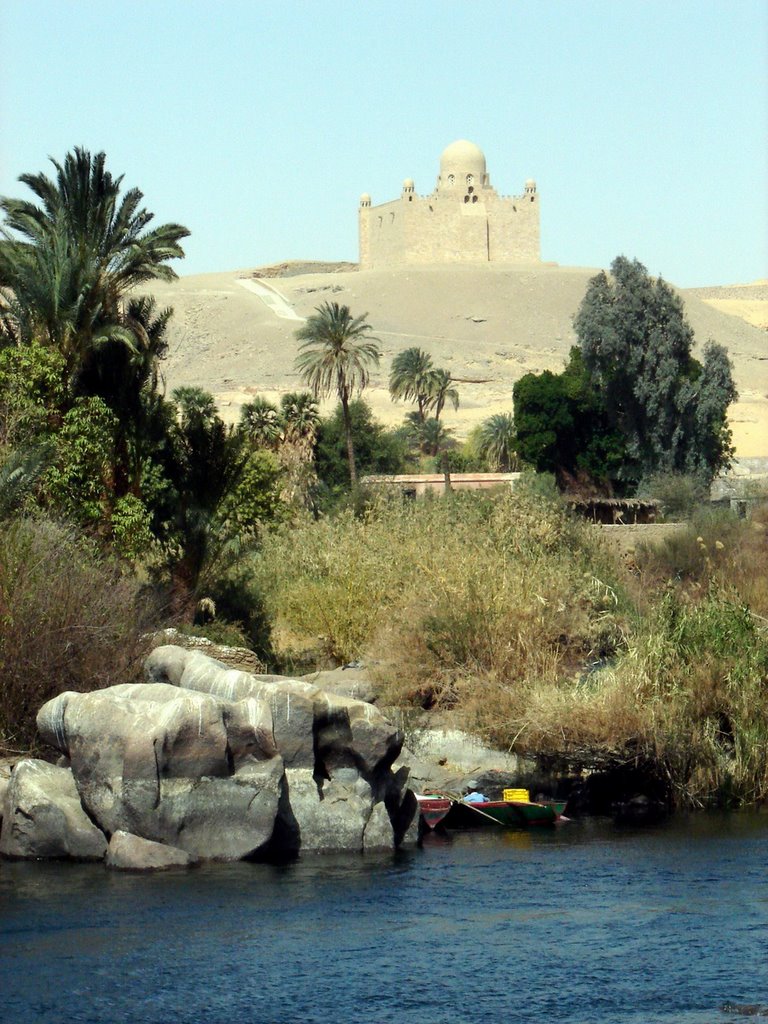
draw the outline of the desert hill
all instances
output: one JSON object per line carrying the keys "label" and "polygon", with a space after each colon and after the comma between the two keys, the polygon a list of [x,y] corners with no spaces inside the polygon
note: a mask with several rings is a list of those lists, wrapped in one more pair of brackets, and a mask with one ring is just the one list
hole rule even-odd
{"label": "desert hill", "polygon": [[[549,369],[559,373],[576,338],[571,323],[594,269],[538,265],[478,265],[415,267],[358,272],[351,264],[282,264],[277,267],[184,277],[152,288],[160,303],[174,306],[175,314],[169,332],[169,356],[163,368],[169,390],[180,385],[200,385],[214,393],[225,418],[236,419],[240,405],[258,393],[273,398],[302,386],[292,366],[297,350],[294,334],[301,321],[325,300],[348,304],[355,315],[366,313],[382,344],[384,359],[366,395],[381,421],[399,423],[408,407],[391,403],[386,386],[391,358],[402,349],[417,344],[457,378],[489,379],[485,384],[460,384],[460,411],[446,410],[446,423],[460,436],[494,412],[511,411],[511,386],[522,374]],[[760,282],[753,285],[680,291],[699,346],[710,337],[728,348],[740,396],[730,415],[739,456],[768,456],[768,284]]]}

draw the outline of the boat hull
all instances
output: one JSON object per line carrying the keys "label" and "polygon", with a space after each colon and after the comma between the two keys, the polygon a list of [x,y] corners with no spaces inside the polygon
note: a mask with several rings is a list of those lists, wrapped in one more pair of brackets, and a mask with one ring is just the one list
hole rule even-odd
{"label": "boat hull", "polygon": [[449,812],[451,808],[452,801],[447,798],[433,797],[417,795],[418,804],[420,813],[421,822],[427,829],[432,830],[441,823]]}
{"label": "boat hull", "polygon": [[442,821],[443,827],[458,829],[491,828],[497,827],[514,828],[554,824],[560,819],[565,805],[557,802],[548,803],[495,801],[473,804],[455,801]]}

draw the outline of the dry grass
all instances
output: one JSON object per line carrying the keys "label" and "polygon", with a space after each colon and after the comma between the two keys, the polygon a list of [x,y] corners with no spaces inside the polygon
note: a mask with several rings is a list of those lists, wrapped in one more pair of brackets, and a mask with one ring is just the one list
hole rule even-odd
{"label": "dry grass", "polygon": [[3,684],[0,705],[0,748],[14,753],[35,748],[35,715],[43,703],[64,690],[86,691],[133,679],[138,674],[146,643],[140,639],[148,624],[141,612],[136,581],[123,575],[72,529],[49,521],[20,520],[4,526],[0,538],[0,678]]}
{"label": "dry grass", "polygon": [[532,756],[547,756],[573,768],[640,762],[654,765],[682,805],[768,799],[768,640],[762,630],[766,580],[755,568],[766,563],[764,518],[747,525],[727,516],[703,517],[653,550],[641,551],[630,573],[621,558],[600,546],[593,531],[568,519],[558,505],[525,493],[494,499],[468,495],[411,505],[384,502],[361,521],[349,516],[301,526],[268,539],[259,568],[276,623],[276,636],[342,662],[362,656],[374,661],[385,700],[393,704],[454,709],[466,726],[496,745]]}

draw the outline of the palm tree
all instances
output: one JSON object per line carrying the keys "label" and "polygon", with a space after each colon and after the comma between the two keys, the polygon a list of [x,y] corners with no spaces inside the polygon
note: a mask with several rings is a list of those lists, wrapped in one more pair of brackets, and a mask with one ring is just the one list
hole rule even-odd
{"label": "palm tree", "polygon": [[10,451],[0,466],[0,522],[10,517],[22,503],[50,462],[51,452],[51,444],[39,444]]}
{"label": "palm tree", "polygon": [[412,442],[424,454],[437,456],[451,436],[451,431],[447,429],[434,417],[429,417],[422,421],[415,411],[406,415],[406,430]]}
{"label": "palm tree", "polygon": [[518,462],[515,447],[516,440],[513,415],[506,413],[493,415],[482,423],[479,433],[479,452],[495,470],[509,473]]}
{"label": "palm tree", "polygon": [[180,224],[167,224],[147,229],[154,216],[141,206],[142,192],[133,188],[121,195],[122,176],[115,178],[106,169],[104,152],[93,155],[78,147],[60,163],[52,159],[56,172],[55,181],[42,174],[25,174],[18,179],[30,188],[40,202],[8,198],[0,198],[0,209],[7,216],[0,243],[0,284],[4,335],[13,335],[18,343],[35,338],[60,349],[74,375],[89,352],[110,339],[132,347],[136,341],[125,315],[124,300],[129,291],[152,279],[168,280],[177,277],[167,261],[184,256],[180,241],[190,233]]}
{"label": "palm tree", "polygon": [[295,334],[301,343],[295,366],[316,399],[327,397],[335,391],[341,404],[345,430],[351,487],[356,488],[357,478],[349,406],[350,398],[364,389],[369,381],[371,368],[378,366],[381,352],[378,339],[370,336],[371,326],[366,319],[367,313],[353,319],[348,306],[325,302]]}
{"label": "palm tree", "polygon": [[418,418],[424,423],[428,407],[431,375],[434,371],[431,356],[416,346],[397,353],[392,362],[389,380],[389,390],[393,400],[416,401],[418,409]]}
{"label": "palm tree", "polygon": [[457,389],[451,386],[453,379],[448,372],[442,369],[436,369],[431,371],[426,383],[427,391],[427,399],[426,408],[434,412],[435,418],[438,422],[446,401],[450,401],[454,411],[458,410],[459,404],[459,394]]}
{"label": "palm tree", "polygon": [[114,488],[117,498],[130,491],[140,497],[140,481],[143,467],[158,445],[158,407],[162,402],[158,364],[167,351],[167,329],[173,311],[169,308],[158,309],[154,298],[147,296],[132,296],[127,303],[122,321],[132,340],[131,346],[111,338],[88,353],[79,369],[76,383],[78,392],[101,397],[117,417],[116,464],[114,468]]}
{"label": "palm tree", "polygon": [[315,443],[319,421],[319,409],[315,399],[310,392],[288,392],[281,397],[281,410],[284,427],[285,440],[290,443],[299,444],[311,451]]}
{"label": "palm tree", "polygon": [[174,447],[173,483],[177,493],[174,524],[181,552],[172,570],[177,599],[183,603],[185,596],[196,593],[223,558],[236,555],[239,543],[239,530],[228,523],[222,513],[225,501],[238,485],[249,455],[248,450],[239,431],[225,424],[217,413],[213,396],[199,387],[179,387],[171,394],[178,408],[178,419],[175,430]]}
{"label": "palm tree", "polygon": [[273,449],[277,447],[282,437],[282,429],[280,415],[275,405],[257,394],[253,400],[243,405],[241,409],[239,425],[241,430],[256,446]]}

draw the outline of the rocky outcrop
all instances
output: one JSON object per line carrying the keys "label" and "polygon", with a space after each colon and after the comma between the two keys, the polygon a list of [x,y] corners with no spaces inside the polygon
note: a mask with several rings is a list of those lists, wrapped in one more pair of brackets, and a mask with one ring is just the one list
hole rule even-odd
{"label": "rocky outcrop", "polygon": [[187,650],[193,650],[215,659],[225,664],[229,667],[248,672],[258,673],[264,671],[264,665],[253,651],[247,648],[234,647],[218,644],[206,638],[183,633],[173,628],[168,628],[153,635],[152,640],[155,645],[175,645]]}
{"label": "rocky outcrop", "polygon": [[13,858],[74,858],[82,860],[98,860],[104,857],[107,844],[104,834],[93,823],[83,809],[71,770],[54,766],[40,760],[26,759],[18,763],[14,768],[6,794],[0,842],[0,853]]}
{"label": "rocky outcrop", "polygon": [[[407,788],[407,770],[391,771],[402,744],[401,734],[370,704],[324,691],[308,682],[241,672],[199,653],[168,645],[153,651],[146,661],[147,683],[122,685],[88,693],[63,693],[42,707],[36,719],[41,739],[59,751],[67,768],[52,768],[40,783],[37,816],[43,822],[47,778],[68,779],[68,820],[85,822],[100,839],[93,847],[49,841],[43,828],[27,826],[25,843],[12,844],[9,824],[7,852],[19,856],[102,855],[111,836],[109,862],[115,866],[153,866],[157,852],[146,841],[193,859],[229,860],[293,855],[301,851],[390,849],[415,839],[416,801]],[[20,789],[26,773],[16,768],[9,787],[7,806],[12,822],[29,820]],[[65,797],[57,795],[51,806],[61,806]]]}

